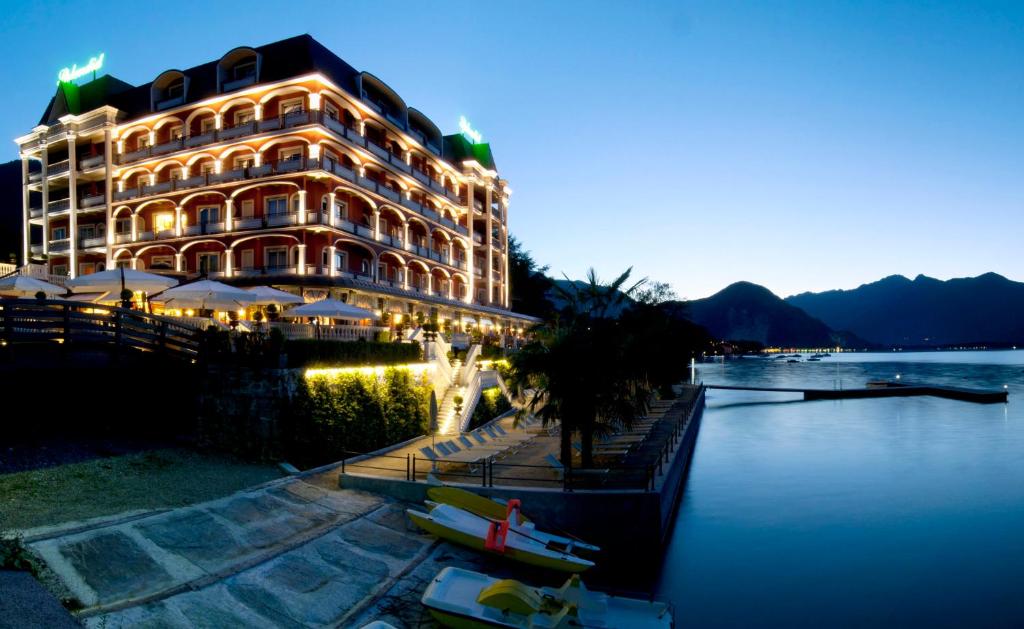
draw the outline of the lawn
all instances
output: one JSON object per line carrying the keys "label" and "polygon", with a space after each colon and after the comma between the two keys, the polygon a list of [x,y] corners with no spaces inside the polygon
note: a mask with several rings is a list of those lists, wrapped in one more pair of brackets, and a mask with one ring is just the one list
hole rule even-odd
{"label": "lawn", "polygon": [[216,498],[282,476],[275,465],[246,463],[227,457],[171,448],[147,451],[16,473],[0,475],[0,529],[23,529],[93,518],[132,510],[177,507]]}

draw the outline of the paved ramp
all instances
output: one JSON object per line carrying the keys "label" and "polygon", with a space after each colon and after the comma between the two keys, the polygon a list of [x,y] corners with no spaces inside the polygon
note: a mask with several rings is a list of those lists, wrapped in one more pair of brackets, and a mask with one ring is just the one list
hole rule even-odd
{"label": "paved ramp", "polygon": [[85,606],[80,616],[90,627],[150,626],[171,627],[297,627],[341,624],[391,587],[401,575],[417,566],[427,555],[433,540],[408,528],[403,506],[382,497],[352,490],[330,489],[293,478],[210,502],[31,542],[31,546]]}

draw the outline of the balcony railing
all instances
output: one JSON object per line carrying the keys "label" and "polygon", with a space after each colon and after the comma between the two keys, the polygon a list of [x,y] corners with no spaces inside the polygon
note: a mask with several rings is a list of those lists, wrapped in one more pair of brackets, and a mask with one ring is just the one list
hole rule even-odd
{"label": "balcony railing", "polygon": [[79,165],[80,170],[86,170],[104,165],[105,160],[105,156],[101,154],[81,159]]}
{"label": "balcony railing", "polygon": [[94,236],[96,237],[85,238],[81,239],[79,247],[85,249],[105,246],[106,242],[106,236]]}
{"label": "balcony railing", "polygon": [[47,175],[52,176],[61,174],[65,173],[69,171],[70,164],[69,160],[64,160],[62,161],[47,165]]}
{"label": "balcony railing", "polygon": [[[224,232],[225,226],[224,222],[202,222],[197,224],[187,226],[184,231],[184,235],[202,235],[220,233]],[[173,236],[173,230],[171,230],[170,235]],[[162,231],[160,237],[164,237]]]}
{"label": "balcony railing", "polygon": [[286,213],[269,214],[266,218],[268,226],[277,226],[294,225],[298,223],[298,212],[284,212]]}
{"label": "balcony railing", "polygon": [[131,242],[132,238],[131,237],[131,233],[116,233],[114,236],[114,244],[122,244]]}
{"label": "balcony railing", "polygon": [[84,208],[91,207],[105,203],[105,195],[101,194],[99,195],[94,195],[82,197],[79,201],[79,207]]}
{"label": "balcony railing", "polygon": [[[378,194],[395,202],[419,211],[423,215],[464,235],[468,234],[468,230],[464,227],[456,225],[450,220],[441,218],[436,212],[408,199],[403,200],[399,193],[371,179],[358,176],[354,171],[331,159],[322,160],[300,157],[295,159],[271,161],[258,166],[254,166],[217,173],[207,173],[183,179],[174,179],[115,192],[114,201],[132,200],[155,194],[198,188],[230,181],[248,180],[316,169],[322,169]],[[286,224],[298,224],[296,220],[291,222],[271,223],[275,225]],[[367,236],[372,236],[372,230],[368,232]]]}
{"label": "balcony railing", "polygon": [[49,213],[53,213],[68,210],[70,207],[70,199],[68,198],[63,199],[53,200],[48,202],[48,209]]}
{"label": "balcony railing", "polygon": [[70,240],[66,238],[62,239],[50,240],[48,249],[52,252],[59,252],[68,251],[70,248]]}
{"label": "balcony railing", "polygon": [[30,218],[38,218],[42,217],[43,213],[42,208],[30,208],[29,212]]}

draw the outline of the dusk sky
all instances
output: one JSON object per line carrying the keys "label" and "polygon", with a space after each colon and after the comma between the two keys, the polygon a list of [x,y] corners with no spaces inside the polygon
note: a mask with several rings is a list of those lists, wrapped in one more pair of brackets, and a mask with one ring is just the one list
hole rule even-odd
{"label": "dusk sky", "polygon": [[53,92],[59,68],[105,52],[105,72],[134,84],[149,82],[165,69],[189,67],[215,59],[237,45],[258,45],[308,32],[348,62],[381,78],[449,133],[464,114],[491,144],[501,173],[512,186],[511,231],[552,273],[580,277],[590,265],[607,278],[632,265],[638,275],[669,282],[682,298],[704,297],[739,279],[763,284],[780,295],[854,286],[893,274],[959,277],[994,271],[1024,281],[1021,235],[1024,230],[1024,3],[898,2],[554,2],[550,3],[390,2],[386,18],[379,3],[292,2],[269,3],[4,2],[0,47],[6,61],[0,74],[7,89],[1,159],[17,158],[13,139],[34,127]]}

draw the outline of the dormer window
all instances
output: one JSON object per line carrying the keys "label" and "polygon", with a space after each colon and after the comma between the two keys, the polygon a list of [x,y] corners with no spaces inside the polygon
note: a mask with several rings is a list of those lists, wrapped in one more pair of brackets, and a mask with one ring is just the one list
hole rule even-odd
{"label": "dormer window", "polygon": [[177,80],[168,85],[165,91],[165,100],[169,100],[184,97],[184,79],[177,79]]}
{"label": "dormer window", "polygon": [[256,76],[256,59],[253,57],[239,63],[234,66],[231,70],[231,77],[233,81],[236,81]]}

